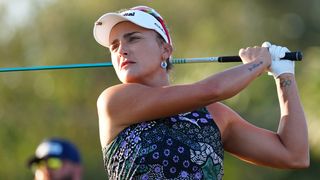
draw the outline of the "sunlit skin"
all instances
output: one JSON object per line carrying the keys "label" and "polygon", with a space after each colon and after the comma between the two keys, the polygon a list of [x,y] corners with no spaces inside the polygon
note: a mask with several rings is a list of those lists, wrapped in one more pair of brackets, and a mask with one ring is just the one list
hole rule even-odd
{"label": "sunlit skin", "polygon": [[[282,74],[276,81],[281,112],[278,132],[274,132],[254,126],[231,109],[218,101],[232,97],[248,86],[252,81],[268,70],[271,63],[271,58],[267,48],[251,47],[240,49],[239,54],[244,64],[210,76],[196,83],[181,85],[169,85],[168,72],[160,67],[160,62],[164,59],[171,56],[172,50],[168,44],[159,44],[153,31],[142,28],[129,22],[123,22],[113,27],[110,37],[112,44],[110,48],[113,63],[118,76],[123,83],[106,89],[100,96],[97,103],[98,109],[101,147],[105,147],[125,128],[136,123],[156,119],[190,111],[200,107],[206,107],[220,130],[225,150],[246,161],[256,164],[280,168],[303,168],[309,166],[309,153],[306,121],[303,109],[300,102],[295,81],[294,74]],[[130,40],[130,36],[140,36],[139,39]],[[130,64],[120,65],[127,60]]]}
{"label": "sunlit skin", "polygon": [[161,45],[158,41],[155,41],[157,35],[155,31],[145,29],[141,27],[128,22],[121,22],[113,28],[110,34],[110,51],[112,55],[112,62],[117,74],[119,78],[123,83],[138,82],[149,86],[168,85],[167,73],[165,69],[159,68],[161,62],[169,57],[171,52],[171,46],[165,44]]}

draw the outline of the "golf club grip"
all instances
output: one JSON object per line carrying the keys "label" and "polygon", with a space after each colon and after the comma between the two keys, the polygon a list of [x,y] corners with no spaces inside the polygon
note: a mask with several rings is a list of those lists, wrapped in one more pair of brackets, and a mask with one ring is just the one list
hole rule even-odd
{"label": "golf club grip", "polygon": [[[303,52],[297,51],[295,52],[289,52],[284,55],[286,56],[280,59],[283,59],[295,61],[301,61],[303,56],[302,53]],[[241,58],[238,56],[220,56],[222,57],[218,57],[218,62],[241,62]]]}

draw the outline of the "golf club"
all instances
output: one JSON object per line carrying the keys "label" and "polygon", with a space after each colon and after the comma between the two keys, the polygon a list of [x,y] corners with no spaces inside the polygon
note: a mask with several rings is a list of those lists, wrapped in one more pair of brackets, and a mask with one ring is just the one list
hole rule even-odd
{"label": "golf club", "polygon": [[[99,63],[77,64],[58,65],[44,66],[40,66],[20,67],[16,67],[0,68],[0,72],[4,72],[23,71],[29,71],[46,70],[63,69],[84,68],[106,67],[111,67],[113,66],[111,62],[101,62],[103,63]],[[171,63],[176,64],[194,63],[215,62],[221,63],[230,62],[241,62],[241,58],[238,56],[221,56],[217,57],[213,57],[193,58],[177,58],[171,59]],[[301,51],[297,51],[296,52],[292,52],[286,53],[285,57],[281,58],[284,59],[295,61],[301,61],[303,56]]]}

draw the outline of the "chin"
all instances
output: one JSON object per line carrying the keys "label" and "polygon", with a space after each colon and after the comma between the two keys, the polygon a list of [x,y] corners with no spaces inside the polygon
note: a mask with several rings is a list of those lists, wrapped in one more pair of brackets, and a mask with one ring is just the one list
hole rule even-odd
{"label": "chin", "polygon": [[143,85],[143,79],[135,78],[134,78],[130,77],[132,78],[127,78],[121,81],[124,83],[140,83],[141,84],[142,83]]}
{"label": "chin", "polygon": [[122,75],[121,73],[119,77],[118,75],[120,81],[123,83],[134,83],[139,82],[139,76],[136,76],[132,73],[122,73]]}
{"label": "chin", "polygon": [[122,83],[126,84],[124,83],[132,83],[137,82],[133,79],[135,78],[128,78],[127,76],[125,77],[120,77],[119,79]]}

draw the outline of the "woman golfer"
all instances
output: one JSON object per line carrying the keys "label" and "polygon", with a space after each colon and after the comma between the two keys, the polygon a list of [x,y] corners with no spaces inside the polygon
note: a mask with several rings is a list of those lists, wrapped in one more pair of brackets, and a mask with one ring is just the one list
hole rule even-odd
{"label": "woman golfer", "polygon": [[[171,65],[169,61],[172,54],[172,41],[163,19],[154,9],[144,6],[138,6],[122,12],[105,14],[98,19],[94,27],[94,36],[97,42],[110,50],[113,65],[117,75],[122,83],[108,88],[102,92],[97,101],[99,120],[100,139],[102,147],[105,167],[109,179],[223,179],[223,156],[224,150],[243,160],[254,164],[278,168],[305,168],[309,166],[309,155],[306,120],[303,109],[300,102],[294,74],[294,62],[280,59],[288,49],[284,47],[264,43],[262,47],[249,47],[239,51],[243,64],[208,77],[195,83],[180,85],[169,85],[168,71]],[[273,75],[276,83],[281,113],[277,133],[254,126],[244,119],[234,111],[219,101],[232,97],[248,86],[255,79],[267,71]]]}

